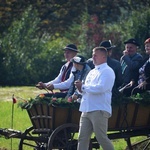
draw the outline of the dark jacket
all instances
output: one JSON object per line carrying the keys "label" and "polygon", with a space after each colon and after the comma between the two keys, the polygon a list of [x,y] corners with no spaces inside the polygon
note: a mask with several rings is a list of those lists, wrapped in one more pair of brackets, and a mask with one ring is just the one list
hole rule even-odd
{"label": "dark jacket", "polygon": [[146,79],[146,81],[149,85],[150,83],[150,63],[149,56],[147,59],[146,57],[143,61],[142,65],[144,65],[148,60],[148,62],[145,67],[144,72]]}
{"label": "dark jacket", "polygon": [[83,80],[84,82],[87,75],[91,69],[87,64],[85,64],[83,70],[81,71],[76,70],[75,72],[72,72],[74,76],[74,80],[71,85],[68,92],[67,97],[69,97],[73,95],[74,94],[78,95],[78,93],[75,87],[74,82],[74,81],[79,80],[83,82]]}
{"label": "dark jacket", "polygon": [[[146,83],[146,88],[136,88],[136,87],[138,84],[132,87],[132,88],[125,91],[125,95],[127,92],[128,95],[126,96],[130,96],[132,94],[132,95],[136,95],[138,93],[142,93],[148,90],[150,90],[150,60],[149,62],[148,60],[149,59],[144,59],[143,63],[142,63],[141,67],[143,67],[143,65],[144,65],[146,61],[148,61],[148,63],[146,65],[143,74],[144,72],[144,76],[145,74],[147,85]],[[131,92],[132,90],[132,93]]]}
{"label": "dark jacket", "polygon": [[123,85],[124,85],[128,84],[131,80],[135,81],[136,84],[138,80],[139,70],[140,67],[143,59],[142,55],[141,55],[138,53],[135,54],[131,56],[125,55],[123,55],[120,60],[120,61],[122,68],[123,81]]}
{"label": "dark jacket", "polygon": [[145,67],[145,75],[147,79],[146,80],[147,83],[150,84],[150,63],[149,61]]}

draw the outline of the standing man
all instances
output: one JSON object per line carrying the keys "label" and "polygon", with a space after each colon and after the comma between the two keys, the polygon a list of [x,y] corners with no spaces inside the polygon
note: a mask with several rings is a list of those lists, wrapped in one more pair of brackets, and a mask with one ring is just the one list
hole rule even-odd
{"label": "standing man", "polygon": [[89,144],[90,139],[93,132],[94,132],[97,140],[104,150],[114,150],[114,148],[112,144],[107,135],[108,125],[108,120],[112,113],[111,103],[112,89],[115,80],[115,76],[114,72],[107,64],[107,51],[108,50],[103,47],[97,47],[93,49],[93,55],[92,53],[93,62],[95,66],[95,68],[91,70],[87,76],[84,84],[81,83],[83,82],[76,81],[75,84],[78,89],[82,94],[82,97],[80,106],[79,110],[83,113],[81,114],[79,130],[78,146],[77,150],[88,150]]}
{"label": "standing man", "polygon": [[[77,55],[78,51],[77,46],[73,44],[71,44],[67,45],[63,50],[64,50],[64,56],[67,62],[61,67],[60,72],[57,77],[53,80],[50,81],[46,83],[40,82],[37,84],[37,87],[40,89],[46,89],[44,88],[51,90],[53,86],[53,84],[58,84],[63,82],[67,80],[70,76],[70,78],[73,78],[73,76],[71,77],[71,73],[74,69],[73,64],[73,62],[71,62],[71,59]],[[66,97],[68,89],[69,86],[70,88],[71,83],[73,79],[68,81],[71,81],[66,83],[68,84],[63,85],[62,89],[64,89],[59,91],[61,92],[53,93],[45,93],[45,97],[46,96],[52,97],[51,96],[59,98],[60,97],[64,98],[65,97]],[[65,88],[66,86],[66,90]]]}
{"label": "standing man", "polygon": [[[112,45],[111,40],[104,40],[106,41],[102,41],[99,46],[101,47],[101,46],[106,48],[107,50],[107,62],[108,66],[110,66],[113,70],[115,74],[115,81],[112,91],[112,97],[114,101],[117,97],[118,97],[120,93],[119,92],[119,88],[122,84],[123,83],[122,80],[122,70],[121,65],[119,61],[113,58],[111,58],[113,48],[116,48],[114,47],[116,46]],[[93,69],[94,67],[93,61],[91,57],[87,62],[89,66]]]}
{"label": "standing man", "polygon": [[[138,79],[139,69],[141,65],[143,58],[141,54],[137,53],[137,50],[139,46],[138,41],[137,43],[136,39],[132,38],[124,42],[125,46],[125,50],[123,51],[123,55],[120,60],[122,69],[123,81],[123,85],[121,86],[124,86],[128,85],[128,88],[132,86],[134,85],[132,84],[137,84]],[[126,96],[130,96],[130,88],[128,92],[128,89],[125,89],[123,92]]]}

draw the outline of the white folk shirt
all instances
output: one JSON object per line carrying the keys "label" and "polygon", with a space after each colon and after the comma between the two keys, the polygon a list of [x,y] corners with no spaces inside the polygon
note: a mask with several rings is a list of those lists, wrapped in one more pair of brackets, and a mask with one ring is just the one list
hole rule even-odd
{"label": "white folk shirt", "polygon": [[85,82],[86,83],[82,85],[82,98],[79,111],[80,110],[82,112],[89,112],[99,110],[107,111],[110,115],[112,114],[111,101],[112,92],[112,88],[114,84],[115,76],[114,71],[106,64],[108,63],[103,63],[103,64],[96,66],[95,67],[95,68],[90,71],[86,78]]}
{"label": "white folk shirt", "polygon": [[[69,86],[70,88],[72,81],[73,83],[74,77],[75,76],[71,73],[76,70],[74,66],[72,68],[68,79],[63,82],[61,82],[63,71],[63,65],[60,71],[58,76],[53,80],[46,83],[45,84],[46,86],[50,84],[53,84],[55,90],[56,89],[61,89],[59,90],[69,89]],[[68,61],[65,65],[67,68],[69,64],[69,63]]]}

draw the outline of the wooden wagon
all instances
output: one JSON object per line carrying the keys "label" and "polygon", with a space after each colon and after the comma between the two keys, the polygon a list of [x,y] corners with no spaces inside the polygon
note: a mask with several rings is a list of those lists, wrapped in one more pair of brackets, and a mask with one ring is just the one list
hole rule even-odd
{"label": "wooden wagon", "polygon": [[[28,114],[32,123],[32,127],[28,128],[22,133],[15,131],[9,132],[14,134],[8,137],[20,138],[19,149],[20,150],[32,149],[37,150],[50,150],[54,149],[65,150],[77,150],[77,139],[79,119],[81,113],[78,111],[79,103],[75,103],[76,107],[71,107],[67,105],[63,106],[56,105],[40,104],[33,105],[30,109],[27,109]],[[142,150],[146,150],[150,149],[150,105],[146,106],[137,103],[129,102],[125,102],[123,103],[112,107],[112,116],[109,120],[108,131],[108,135],[110,139],[119,139],[124,138],[127,142],[127,149],[132,150]],[[137,136],[147,136],[147,139],[134,145],[131,142],[130,138]],[[92,150],[93,148],[98,149],[100,147],[95,137],[92,138],[89,146],[89,150]],[[0,134],[4,134],[5,130],[0,130]]]}
{"label": "wooden wagon", "polygon": [[[32,141],[35,138],[35,147],[45,147],[50,150],[53,149],[59,149],[76,150],[77,144],[77,137],[79,120],[80,116],[80,112],[78,111],[78,107],[70,108],[72,107],[65,107],[54,105],[38,104],[40,105],[33,105],[32,109],[27,110],[33,126],[25,132],[25,137],[21,138],[20,144],[19,146],[19,150],[23,150],[25,145],[28,141],[27,136],[31,137]],[[149,136],[150,132],[150,106],[146,106],[136,103],[130,103],[126,102],[128,103],[123,103],[117,106],[113,106],[113,111],[112,116],[109,120],[109,130],[108,135],[110,139],[118,139],[122,138],[126,139],[127,143],[129,149],[137,149],[137,147],[132,145],[130,139],[131,137],[140,136]],[[93,148],[99,149],[99,145],[94,137],[91,141],[89,150]],[[150,145],[147,145],[148,141],[143,147],[150,147]],[[36,140],[35,136],[39,135]],[[37,139],[39,139],[39,141],[37,144]]]}

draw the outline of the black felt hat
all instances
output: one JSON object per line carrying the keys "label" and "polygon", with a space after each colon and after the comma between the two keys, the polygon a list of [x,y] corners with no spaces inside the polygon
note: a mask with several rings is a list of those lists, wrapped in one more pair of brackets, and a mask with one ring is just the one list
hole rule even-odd
{"label": "black felt hat", "polygon": [[137,46],[140,46],[138,42],[137,43],[136,39],[132,38],[124,42],[124,44],[133,44]]}
{"label": "black felt hat", "polygon": [[64,48],[62,49],[65,50],[69,50],[73,51],[78,52],[77,46],[74,44],[70,44],[68,45]]}
{"label": "black felt hat", "polygon": [[107,41],[102,41],[99,46],[105,47],[108,51],[109,50],[116,47],[115,45],[112,45],[111,40]]}

